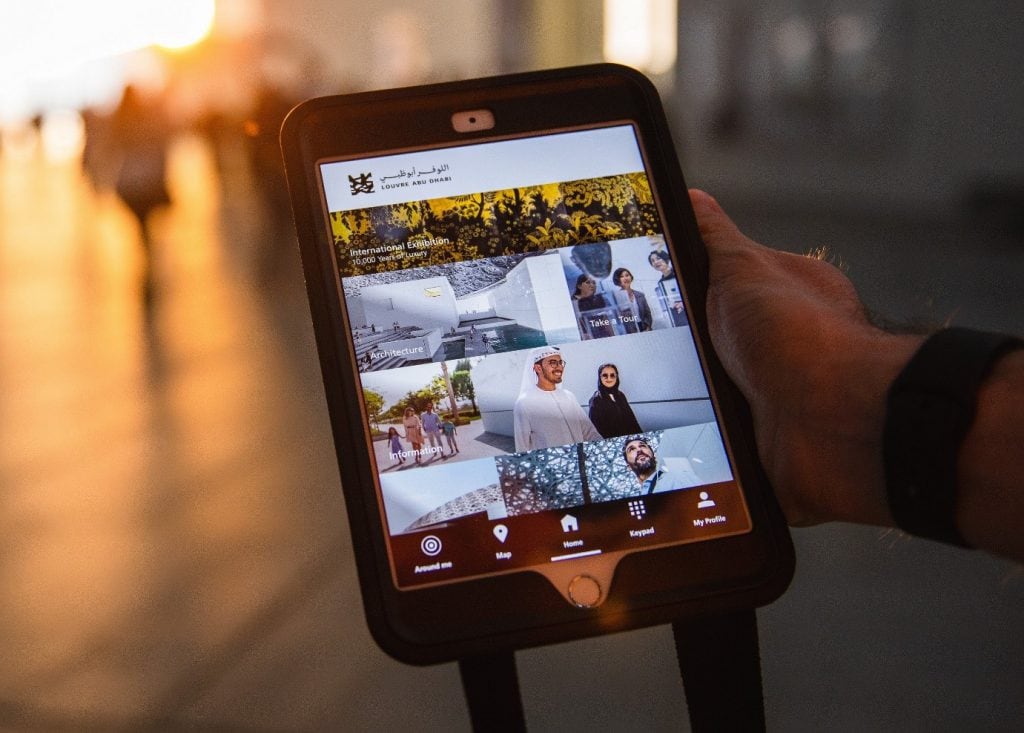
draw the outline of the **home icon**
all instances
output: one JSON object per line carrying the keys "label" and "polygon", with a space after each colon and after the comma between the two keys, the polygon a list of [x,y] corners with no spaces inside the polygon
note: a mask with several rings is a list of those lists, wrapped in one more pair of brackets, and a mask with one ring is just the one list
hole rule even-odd
{"label": "home icon", "polygon": [[564,533],[579,531],[578,522],[574,516],[567,514],[561,520],[561,525]]}

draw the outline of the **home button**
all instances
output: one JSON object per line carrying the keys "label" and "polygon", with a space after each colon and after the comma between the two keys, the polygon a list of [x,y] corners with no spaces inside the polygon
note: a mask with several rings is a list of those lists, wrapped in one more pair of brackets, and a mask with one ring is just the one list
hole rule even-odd
{"label": "home button", "polygon": [[589,575],[578,575],[570,581],[568,588],[568,596],[574,605],[581,608],[592,608],[598,605],[602,599],[602,589],[600,584],[596,579]]}

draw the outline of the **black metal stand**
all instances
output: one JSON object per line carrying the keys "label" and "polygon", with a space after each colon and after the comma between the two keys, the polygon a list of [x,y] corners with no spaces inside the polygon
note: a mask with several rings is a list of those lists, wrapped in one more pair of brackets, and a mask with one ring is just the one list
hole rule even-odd
{"label": "black metal stand", "polygon": [[517,675],[514,653],[509,652],[466,658],[458,661],[463,686],[469,709],[472,727],[475,732],[524,733],[526,728]]}
{"label": "black metal stand", "polygon": [[691,726],[694,733],[709,731],[765,731],[765,722],[756,616],[752,609],[723,615],[674,622],[673,628],[679,665],[687,701]]}
{"label": "black metal stand", "polygon": [[[677,655],[688,706],[691,729],[696,733],[727,731],[765,731],[765,723],[756,616],[753,609],[726,614],[674,622],[673,627]],[[466,658],[458,662],[473,729],[476,733],[523,733],[526,729],[514,655],[510,652]]]}

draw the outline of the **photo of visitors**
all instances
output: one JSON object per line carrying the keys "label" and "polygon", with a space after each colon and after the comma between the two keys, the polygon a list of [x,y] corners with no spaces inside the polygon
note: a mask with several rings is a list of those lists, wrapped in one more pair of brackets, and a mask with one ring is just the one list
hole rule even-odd
{"label": "photo of visitors", "polygon": [[643,432],[624,393],[620,390],[619,372],[615,364],[605,363],[598,367],[597,389],[592,396],[589,403],[589,418],[603,438],[609,438]]}
{"label": "photo of visitors", "polygon": [[[730,471],[697,355],[687,327],[633,333],[620,340],[597,339],[418,365],[361,374],[363,392],[374,436],[373,445],[378,475],[390,498],[407,506],[393,532],[413,531],[454,517],[485,515],[491,518],[638,495],[653,484],[655,493],[693,480],[691,472],[701,484],[727,480]],[[642,435],[647,443],[632,447],[626,460],[625,441]],[[581,494],[580,470],[585,470],[589,489]],[[456,495],[451,487],[433,482],[454,482],[465,490]]]}
{"label": "photo of visitors", "polygon": [[[360,377],[372,431],[378,470],[384,472],[414,471],[424,466],[478,459],[713,421],[714,413],[688,327],[640,332],[617,339],[597,339],[363,373]],[[404,446],[399,455],[407,461],[396,463],[391,428],[395,428]]]}
{"label": "photo of visitors", "polygon": [[[654,257],[654,253],[663,251],[652,247],[664,247],[664,241],[657,237],[639,237],[615,241],[571,246],[560,250],[567,289],[571,297],[580,339],[587,340],[639,333],[685,325],[686,319],[673,273],[663,284],[661,271],[653,270],[650,262],[661,260]],[[678,303],[679,311],[660,305],[667,300],[672,304]]]}
{"label": "photo of visitors", "polygon": [[[599,422],[610,415],[606,429],[609,435],[659,430],[714,420],[714,412],[688,327],[635,333],[619,339],[595,339],[525,352],[490,355],[473,364],[471,376],[484,433],[495,446],[501,437],[515,438],[508,452],[530,450],[542,447],[605,438],[590,414],[591,397],[597,392],[601,397],[593,413]],[[636,424],[619,414],[619,405],[628,405]],[[594,384],[602,371],[606,371],[605,390]],[[613,363],[611,370],[598,368]]]}
{"label": "photo of visitors", "polygon": [[[488,433],[484,427],[475,394],[472,372],[485,356],[442,362],[436,362],[362,374],[361,378],[365,404],[369,413],[377,466],[380,472],[398,472],[413,471],[447,462],[466,461],[509,453],[515,449],[511,433],[507,436]],[[408,444],[398,454],[403,458],[412,460],[395,462],[392,430],[404,437]]]}
{"label": "photo of visitors", "polygon": [[572,392],[560,387],[567,364],[558,347],[540,347],[530,353],[529,368],[535,376],[532,388],[528,385],[517,399],[513,411],[515,431],[515,450],[521,452],[600,439],[600,435]]}

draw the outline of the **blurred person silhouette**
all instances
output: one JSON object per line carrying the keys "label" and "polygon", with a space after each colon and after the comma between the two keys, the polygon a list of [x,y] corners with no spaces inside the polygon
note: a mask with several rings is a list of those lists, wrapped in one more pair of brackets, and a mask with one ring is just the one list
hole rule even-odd
{"label": "blurred person silhouette", "polygon": [[107,138],[105,120],[102,114],[94,108],[84,108],[80,113],[84,132],[84,142],[81,157],[81,165],[83,174],[95,190],[101,190],[106,187],[104,174],[109,168],[105,163],[103,152]]}
{"label": "blurred person silhouette", "polygon": [[80,111],[84,134],[84,143],[81,156],[82,173],[96,192],[114,191],[119,173],[119,160],[115,159],[113,135],[113,113],[104,111],[96,107],[88,107]]}
{"label": "blurred person silhouette", "polygon": [[287,113],[301,100],[283,91],[281,85],[263,82],[257,92],[254,105],[244,124],[247,156],[252,177],[252,183],[262,218],[266,224],[266,239],[260,243],[260,248],[255,254],[256,275],[265,281],[283,271],[282,264],[290,264],[295,245],[290,203],[279,142],[280,128]]}
{"label": "blurred person silhouette", "polygon": [[115,190],[138,221],[143,252],[142,297],[147,307],[152,301],[155,287],[152,260],[153,236],[149,219],[153,210],[170,204],[170,198],[166,183],[167,154],[170,132],[157,99],[145,99],[135,86],[127,85],[112,118],[110,128],[110,141],[112,153],[119,162]]}

